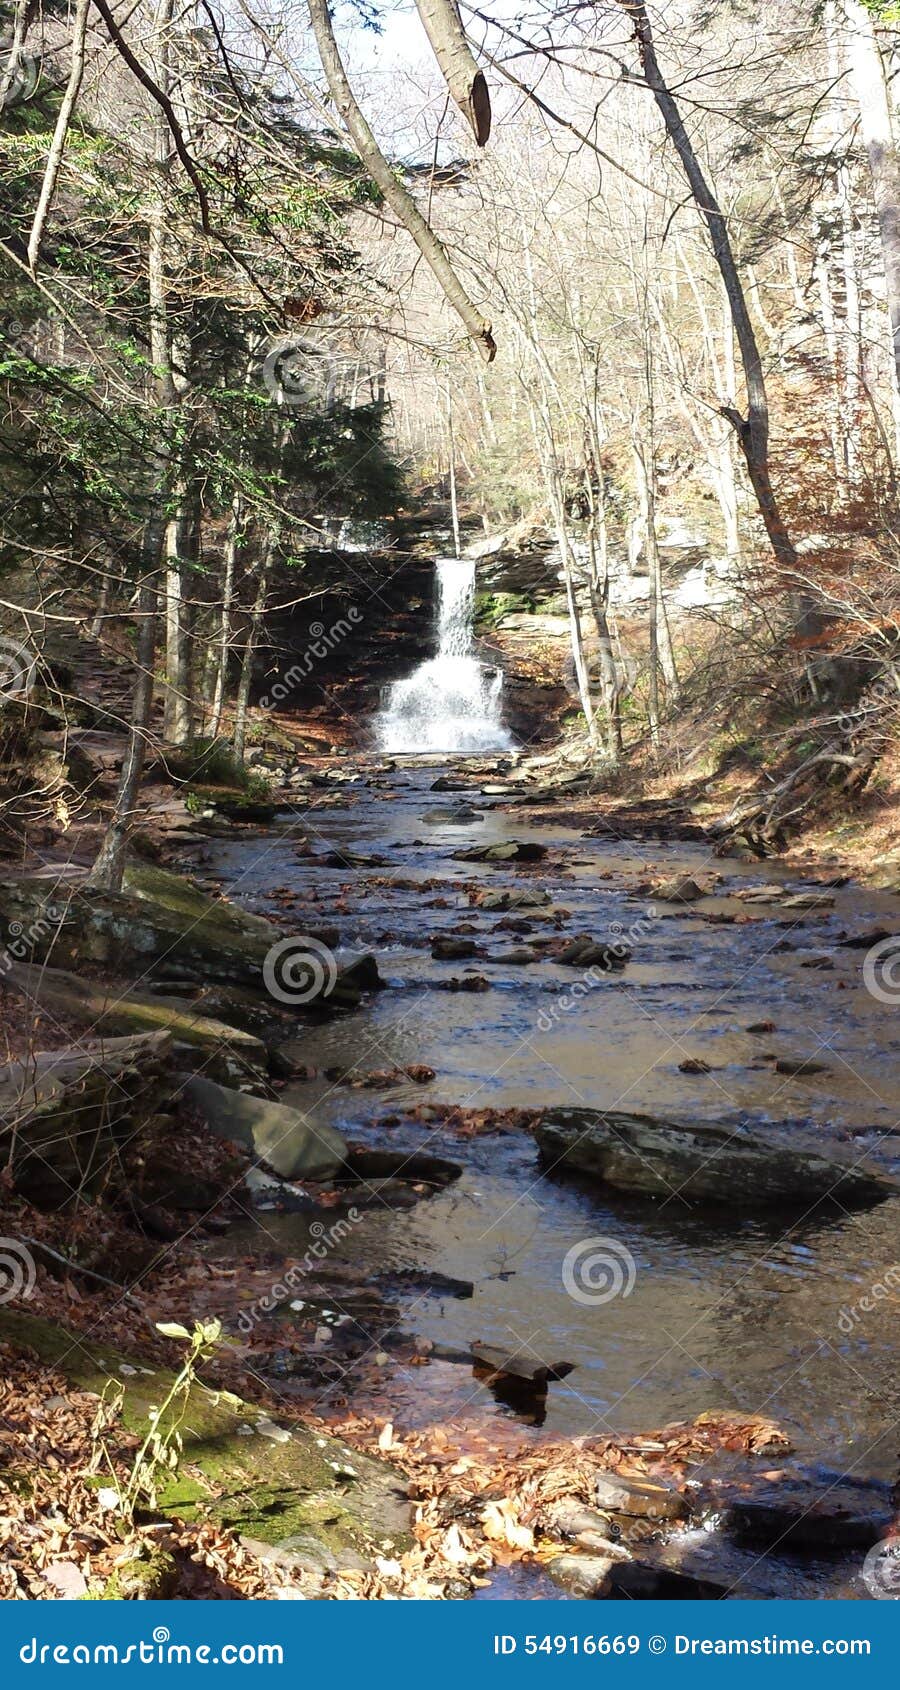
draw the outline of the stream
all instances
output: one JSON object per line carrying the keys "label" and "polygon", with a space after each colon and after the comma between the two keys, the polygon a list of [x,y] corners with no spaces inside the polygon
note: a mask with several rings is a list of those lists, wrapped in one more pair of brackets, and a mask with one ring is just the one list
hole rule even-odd
{"label": "stream", "polygon": [[[301,1026],[306,1060],[320,1077],[289,1084],[279,1095],[359,1144],[435,1152],[464,1164],[461,1180],[405,1211],[368,1207],[334,1249],[328,1265],[400,1277],[393,1295],[398,1326],[438,1345],[465,1349],[475,1339],[574,1365],[566,1378],[551,1384],[537,1425],[449,1360],[410,1367],[380,1354],[373,1384],[354,1386],[353,1407],[389,1404],[398,1426],[508,1421],[518,1436],[580,1436],[651,1428],[716,1409],[767,1415],[789,1432],[800,1459],[896,1480],[900,1389],[893,1347],[900,1271],[866,1313],[855,1305],[897,1260],[897,1204],[786,1222],[625,1198],[577,1179],[542,1174],[529,1133],[513,1131],[462,1140],[429,1123],[396,1121],[409,1108],[440,1101],[478,1109],[577,1104],[715,1121],[748,1113],[761,1120],[814,1124],[824,1146],[896,1171],[900,1158],[897,1100],[898,1008],[870,996],[862,978],[863,950],[840,948],[841,937],[897,927],[898,898],[848,884],[829,890],[826,910],[784,908],[786,897],[823,884],[784,866],[715,859],[702,845],[589,836],[563,819],[540,823],[515,811],[474,763],[372,762],[340,766],[349,783],[267,835],[211,844],[203,869],[252,910],[281,913],[277,891],[289,885],[300,897],[289,931],[337,922],[343,958],[372,949],[388,986],[350,1014]],[[430,942],[470,924],[485,949],[502,952],[524,941],[508,922],[542,916],[527,908],[508,917],[471,906],[465,892],[475,884],[495,890],[547,889],[562,932],[631,944],[628,967],[571,992],[580,972],[551,962],[434,961]],[[569,1296],[561,1272],[567,1253],[587,1239],[631,1253],[634,1287],[599,1304]],[[265,1213],[233,1230],[223,1248],[302,1254],[310,1239],[309,1215]],[[413,1064],[434,1068],[434,1082],[358,1090],[322,1077],[328,1068],[383,1071]],[[642,882],[681,873],[721,877],[713,895],[691,905],[654,904]],[[465,863],[454,852],[513,839],[539,840],[549,852],[537,865]],[[474,1281],[469,1299],[403,1290],[402,1269]],[[772,1058],[813,1059],[824,1069],[801,1078],[775,1072]],[[440,982],[474,970],[490,983],[479,992],[438,990]],[[297,851],[301,839],[317,854],[338,853],[348,866],[329,866]],[[433,790],[438,776],[464,779],[465,791]],[[711,1072],[681,1072],[685,1059],[701,1059]]]}

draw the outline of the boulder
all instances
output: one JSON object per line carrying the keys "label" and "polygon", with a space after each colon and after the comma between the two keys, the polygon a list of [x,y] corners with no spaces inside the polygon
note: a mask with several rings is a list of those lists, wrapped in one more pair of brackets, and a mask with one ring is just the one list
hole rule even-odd
{"label": "boulder", "polygon": [[464,938],[444,937],[439,936],[432,939],[431,955],[434,960],[461,960],[478,956],[479,947],[474,940]]}
{"label": "boulder", "polygon": [[591,1554],[565,1553],[554,1557],[546,1563],[546,1570],[552,1580],[575,1598],[596,1599],[609,1594],[611,1576],[618,1563],[611,1556]]}
{"label": "boulder", "polygon": [[185,1081],[184,1096],[201,1116],[209,1130],[221,1138],[240,1143],[270,1166],[276,1174],[288,1180],[300,1177],[315,1180],[331,1180],[343,1165],[347,1147],[341,1135],[325,1123],[314,1123],[298,1109],[233,1090],[201,1076],[192,1076]]}
{"label": "boulder", "polygon": [[486,911],[506,911],[516,909],[536,908],[551,905],[551,894],[544,888],[528,887],[520,890],[502,891],[488,891],[479,900],[479,907]]}
{"label": "boulder", "polygon": [[[127,870],[128,890],[118,894],[37,876],[0,882],[0,934],[13,960],[43,962],[51,956],[55,965],[79,966],[85,961],[104,965],[114,973],[147,975],[163,970],[167,979],[247,988],[267,996],[263,970],[270,951],[284,941],[284,934],[263,918],[226,901],[214,899],[194,881],[142,862]],[[357,1005],[362,993],[381,985],[376,959],[368,953],[338,971],[335,979],[322,969],[319,995],[302,999],[302,1006],[336,1010]],[[330,949],[336,939],[335,929],[305,930],[297,936],[298,951],[309,938]]]}
{"label": "boulder", "polygon": [[[208,1388],[198,1380],[191,1389],[189,1412],[182,1421],[183,1456],[176,1472],[160,1478],[158,1511],[168,1518],[210,1521],[264,1544],[283,1545],[305,1532],[339,1558],[354,1550],[374,1570],[377,1557],[412,1548],[410,1505],[396,1469],[348,1446],[318,1427],[308,1427],[294,1420],[275,1422],[265,1410],[226,1391]],[[130,1358],[82,1332],[77,1335],[18,1309],[0,1305],[0,1339],[17,1351],[35,1352],[48,1369],[62,1374],[75,1388],[101,1396],[113,1378],[122,1392],[121,1423],[137,1442],[147,1431],[149,1413],[168,1397],[175,1375],[161,1368],[149,1373],[139,1357]]]}
{"label": "boulder", "polygon": [[652,886],[652,896],[661,902],[686,903],[695,902],[709,895],[709,888],[702,885],[691,876],[680,876],[661,881]]}
{"label": "boulder", "polygon": [[559,965],[582,969],[597,969],[605,973],[624,969],[631,956],[629,948],[620,942],[610,945],[599,943],[588,936],[577,936],[568,942],[555,959]]}
{"label": "boulder", "polygon": [[677,1191],[685,1201],[740,1210],[794,1207],[805,1209],[819,1203],[862,1208],[899,1193],[897,1183],[862,1163],[849,1163],[823,1153],[801,1135],[763,1125],[754,1126],[739,1118],[734,1125],[666,1121],[643,1115],[563,1107],[544,1112],[534,1128],[541,1159],[552,1168],[573,1170],[591,1176],[614,1188],[651,1198],[667,1199]]}

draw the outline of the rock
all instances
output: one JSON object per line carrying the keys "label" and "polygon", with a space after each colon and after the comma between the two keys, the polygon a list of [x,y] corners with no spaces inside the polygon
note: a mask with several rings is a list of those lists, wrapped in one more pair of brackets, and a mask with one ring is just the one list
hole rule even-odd
{"label": "rock", "polygon": [[250,1167],[246,1172],[244,1179],[245,1186],[250,1195],[252,1206],[257,1211],[287,1213],[307,1212],[316,1208],[314,1200],[302,1187],[277,1178],[256,1167]]}
{"label": "rock", "polygon": [[[179,1470],[160,1482],[158,1512],[167,1518],[209,1521],[268,1544],[280,1545],[297,1533],[308,1532],[329,1546],[339,1560],[345,1550],[355,1551],[374,1567],[375,1556],[411,1548],[410,1505],[395,1470],[317,1429],[293,1422],[283,1443],[253,1434],[263,1413],[226,1391],[205,1389],[199,1382],[191,1391],[190,1411],[182,1422],[183,1450]],[[149,1409],[165,1400],[174,1382],[174,1374],[159,1368],[151,1376],[125,1356],[83,1333],[75,1341],[70,1331],[7,1305],[0,1305],[0,1339],[17,1351],[34,1351],[51,1372],[60,1373],[77,1389],[101,1395],[112,1376],[123,1389],[122,1423],[127,1433],[145,1434]],[[123,1361],[134,1370],[123,1375]]]}
{"label": "rock", "polygon": [[606,1515],[582,1503],[575,1497],[563,1497],[551,1504],[547,1511],[547,1522],[550,1530],[555,1534],[575,1541],[584,1549],[606,1556],[613,1560],[627,1561],[631,1559],[631,1552],[621,1544],[609,1538],[609,1522]]}
{"label": "rock", "polygon": [[460,805],[454,808],[446,807],[436,807],[422,816],[423,821],[430,824],[462,826],[483,820],[484,812],[471,806]]}
{"label": "rock", "polygon": [[525,947],[516,947],[507,952],[489,956],[487,959],[490,963],[513,966],[527,966],[539,959],[536,952]]}
{"label": "rock", "polygon": [[786,1076],[812,1076],[830,1071],[828,1065],[817,1062],[811,1059],[797,1058],[777,1058],[774,1065],[776,1072]]}
{"label": "rock", "polygon": [[835,900],[834,896],[826,892],[805,891],[786,896],[780,900],[781,908],[787,910],[828,909],[834,906]]}
{"label": "rock", "polygon": [[511,1351],[503,1347],[477,1340],[471,1344],[471,1355],[478,1369],[540,1389],[546,1389],[547,1382],[561,1380],[573,1371],[573,1365],[565,1362],[545,1363],[533,1354]]}
{"label": "rock", "polygon": [[341,1135],[325,1123],[314,1123],[299,1110],[224,1087],[201,1076],[192,1076],[185,1081],[184,1096],[201,1116],[209,1130],[221,1138],[238,1142],[271,1166],[275,1173],[287,1179],[302,1177],[315,1180],[329,1180],[343,1167],[347,1147]]}
{"label": "rock", "polygon": [[625,968],[631,954],[627,946],[618,943],[611,945],[600,944],[588,936],[577,936],[567,943],[555,959],[560,966],[586,969],[591,968],[607,973]]}
{"label": "rock", "polygon": [[265,1044],[252,1034],[198,1013],[189,1001],[133,991],[46,966],[13,963],[5,977],[6,983],[31,1003],[55,1015],[111,1035],[161,1031],[171,1034],[172,1048],[181,1067],[189,1067],[195,1061],[207,1075],[228,1084],[248,1076],[263,1077],[269,1064]]}
{"label": "rock", "polygon": [[[246,918],[232,906],[212,901],[195,883],[142,864],[139,869],[141,876],[165,874],[166,901],[152,901],[146,893],[110,893],[82,885],[62,890],[36,878],[0,883],[0,922],[8,932],[12,922],[29,935],[30,951],[22,960],[44,961],[52,951],[54,963],[79,967],[86,959],[120,973],[149,972],[161,963],[170,978],[231,983],[263,990],[263,964],[270,949],[281,937],[278,930],[254,916]],[[178,880],[184,894],[181,908],[175,906],[171,881]]]}
{"label": "rock", "polygon": [[573,1108],[548,1110],[533,1128],[541,1157],[554,1169],[565,1167],[592,1176],[617,1189],[663,1200],[677,1191],[686,1201],[730,1208],[805,1207],[821,1203],[863,1208],[899,1193],[896,1183],[862,1163],[851,1164],[824,1155],[812,1142],[767,1125],[751,1127],[740,1117],[733,1126],[660,1120],[647,1116]]}
{"label": "rock", "polygon": [[874,928],[859,934],[849,936],[837,942],[840,948],[861,949],[868,949],[889,939],[893,940],[893,944],[886,947],[886,953],[891,954],[895,948],[900,950],[900,935],[883,928]]}
{"label": "rock", "polygon": [[165,1600],[174,1596],[179,1584],[179,1569],[174,1556],[161,1545],[151,1545],[137,1554],[125,1554],[116,1564],[102,1591],[103,1600]]}
{"label": "rock", "polygon": [[483,846],[476,846],[454,853],[455,860],[479,862],[492,864],[512,861],[533,862],[541,860],[547,855],[548,847],[537,842],[510,840]]}
{"label": "rock", "polygon": [[435,988],[453,992],[482,992],[490,989],[490,983],[485,976],[474,974],[469,974],[462,977],[453,977],[449,979],[435,982]]}
{"label": "rock", "polygon": [[0,1083],[0,1160],[10,1171],[14,1186],[44,1208],[62,1207],[78,1194],[102,1188],[119,1168],[123,1144],[138,1145],[157,1117],[172,1081],[171,1040],[163,1031],[132,1037],[106,1040],[95,1050],[88,1046],[37,1053],[25,1063],[9,1064]]}
{"label": "rock", "polygon": [[488,891],[479,899],[479,907],[486,911],[506,911],[514,909],[526,909],[549,905],[551,901],[551,895],[546,889],[529,887],[518,891]]}
{"label": "rock", "polygon": [[431,784],[431,790],[437,792],[452,792],[469,790],[471,782],[454,776],[441,776]]}
{"label": "rock", "polygon": [[598,1475],[595,1487],[595,1496],[599,1509],[642,1519],[674,1521],[687,1518],[689,1509],[685,1496],[671,1488],[643,1480],[629,1478],[616,1473]]}
{"label": "rock", "polygon": [[609,1589],[610,1577],[617,1563],[612,1557],[602,1555],[565,1553],[554,1557],[546,1563],[546,1570],[550,1578],[573,1596],[584,1599],[595,1599],[606,1595]]}
{"label": "rock", "polygon": [[411,1268],[402,1268],[377,1274],[368,1282],[389,1294],[394,1293],[413,1292],[420,1296],[448,1297],[457,1300],[469,1300],[474,1294],[474,1284],[439,1273]]}
{"label": "rock", "polygon": [[710,888],[703,886],[691,876],[682,876],[664,880],[654,884],[651,889],[654,898],[664,902],[687,903],[694,902],[710,895]]}
{"label": "rock", "polygon": [[708,1578],[644,1561],[635,1561],[628,1563],[612,1563],[602,1594],[606,1599],[621,1600],[721,1600],[728,1596],[730,1589],[726,1578]]}
{"label": "rock", "polygon": [[724,1495],[724,1524],[735,1537],[769,1547],[818,1551],[869,1547],[877,1541],[892,1523],[896,1512],[887,1483],[847,1476],[835,1471],[795,1468],[747,1495]]}
{"label": "rock", "polygon": [[398,1178],[413,1183],[425,1183],[441,1188],[453,1183],[460,1178],[463,1170],[461,1165],[447,1159],[419,1152],[406,1152],[354,1146],[347,1150],[344,1158],[346,1171],[354,1178],[368,1182],[373,1180]]}
{"label": "rock", "polygon": [[385,983],[380,974],[376,957],[370,952],[366,952],[339,970],[333,991],[329,995],[329,1002],[333,1001],[343,1006],[353,1007],[361,995],[385,988]]}
{"label": "rock", "polygon": [[679,1071],[688,1074],[707,1074],[712,1071],[711,1065],[701,1058],[688,1057],[678,1064]]}
{"label": "rock", "polygon": [[439,937],[432,940],[431,955],[434,960],[458,960],[475,957],[478,953],[479,948],[475,941],[463,938]]}

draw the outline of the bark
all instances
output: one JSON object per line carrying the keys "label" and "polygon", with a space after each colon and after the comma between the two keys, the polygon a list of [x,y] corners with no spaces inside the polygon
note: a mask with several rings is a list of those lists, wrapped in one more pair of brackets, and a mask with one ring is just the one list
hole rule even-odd
{"label": "bark", "polygon": [[747,395],[746,417],[734,405],[722,405],[722,414],[734,429],[746,464],[753,492],[773,551],[780,565],[793,574],[798,558],[780,513],[769,473],[769,423],[768,404],[762,362],[724,216],[709,185],[684,124],[680,110],[663,77],[655,51],[650,23],[643,0],[618,0],[633,25],[643,77],[658,106],[668,134],[678,154],[699,213],[707,227],[713,253],[725,287],[743,369]]}
{"label": "bark", "polygon": [[245,750],[247,718],[253,671],[253,659],[267,598],[269,577],[280,533],[276,530],[268,532],[264,545],[257,581],[257,589],[246,634],[236,701],[232,741],[235,754],[239,760],[243,760]]}
{"label": "bark", "polygon": [[28,245],[28,262],[32,275],[36,274],[44,231],[55,193],[69,129],[82,83],[85,60],[85,43],[90,0],[78,0],[75,18],[69,78],[62,99],[48,155]]}
{"label": "bark", "polygon": [[335,39],[327,0],[309,0],[310,18],[323,70],[335,106],[367,171],[382,193],[387,204],[415,242],[451,305],[456,311],[486,362],[494,358],[496,350],[490,324],[482,317],[460,281],[441,242],[383,154],[352,92]]}
{"label": "bark", "polygon": [[846,51],[860,116],[860,128],[868,159],[878,226],[891,332],[895,391],[900,393],[900,165],[894,135],[884,67],[877,41],[872,14],[857,0],[843,0]]}
{"label": "bark", "polygon": [[[152,716],[158,610],[158,581],[163,547],[169,466],[163,429],[175,400],[166,291],[166,209],[170,146],[168,131],[160,114],[155,125],[155,189],[148,221],[148,272],[149,334],[152,375],[151,398],[159,410],[160,442],[152,469],[152,488],[142,539],[138,596],[137,671],[133,695],[129,740],[109,826],[89,877],[89,883],[111,891],[121,890],[128,842],[134,822]],[[155,49],[159,76],[168,77],[167,43],[173,0],[159,0],[155,21]]]}
{"label": "bark", "polygon": [[900,380],[900,171],[884,69],[871,14],[858,0],[843,0],[846,50],[860,115],[860,128],[868,159],[879,231],[895,357],[895,366]]}
{"label": "bark", "polygon": [[466,37],[456,0],[415,0],[416,7],[451,95],[468,122],[478,145],[483,147],[489,138],[491,126],[490,98],[486,81],[475,60]]}
{"label": "bark", "polygon": [[211,738],[216,738],[220,729],[227,682],[228,663],[231,646],[233,604],[236,567],[244,516],[243,498],[239,491],[234,492],[225,549],[218,648],[209,732]]}
{"label": "bark", "polygon": [[165,734],[175,744],[184,744],[192,736],[193,722],[189,593],[186,589],[196,557],[197,537],[197,497],[194,489],[188,488],[182,490],[177,511],[168,524],[166,535],[165,619],[166,625],[166,675]]}
{"label": "bark", "polygon": [[141,566],[141,583],[138,596],[138,637],[136,657],[137,672],[132,701],[131,728],[112,817],[88,879],[89,884],[112,891],[121,890],[125,866],[128,840],[134,824],[151,723],[153,696],[157,614],[157,581],[161,558],[164,528],[162,509],[159,505],[147,519],[144,530]]}

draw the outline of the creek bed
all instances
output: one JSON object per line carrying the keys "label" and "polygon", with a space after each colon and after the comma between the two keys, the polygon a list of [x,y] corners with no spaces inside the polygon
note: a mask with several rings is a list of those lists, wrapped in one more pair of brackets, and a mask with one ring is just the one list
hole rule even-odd
{"label": "creek bed", "polygon": [[[205,866],[234,896],[260,912],[282,909],[277,892],[289,885],[299,897],[290,930],[335,921],[347,954],[374,949],[388,987],[351,1014],[301,1028],[305,1059],[321,1076],[326,1069],[385,1070],[426,1063],[435,1081],[362,1090],[322,1078],[291,1084],[281,1095],[358,1143],[407,1150],[427,1148],[464,1164],[460,1181],[406,1211],[367,1207],[334,1247],[333,1262],[366,1275],[429,1271],[475,1282],[471,1300],[393,1289],[397,1323],[403,1331],[456,1350],[478,1340],[574,1365],[567,1378],[552,1384],[530,1435],[577,1436],[658,1425],[716,1408],[770,1416],[785,1425],[802,1460],[852,1465],[857,1472],[895,1480],[900,1393],[894,1346],[898,1286],[865,1313],[857,1305],[900,1256],[894,1200],[860,1213],[767,1220],[698,1210],[677,1199],[653,1205],[541,1172],[530,1134],[510,1132],[460,1140],[436,1124],[403,1122],[404,1111],[437,1101],[476,1109],[579,1104],[714,1121],[746,1111],[758,1119],[812,1124],[824,1149],[861,1154],[888,1172],[898,1170],[898,1009],[869,995],[862,978],[863,950],[840,948],[843,936],[898,927],[898,897],[837,886],[824,910],[785,908],[787,896],[822,885],[782,866],[713,859],[703,846],[586,837],[560,821],[540,826],[478,791],[432,791],[438,768],[413,764],[364,776],[346,789],[346,805],[298,813],[265,838],[215,844]],[[521,1417],[466,1367],[444,1360],[413,1367],[379,1356],[377,1398],[403,1427]],[[504,952],[541,932],[584,933],[634,952],[625,971],[593,980],[553,962],[434,961],[429,943],[471,922],[485,951]],[[562,1281],[565,1257],[588,1239],[632,1256],[633,1288],[601,1303],[572,1297]],[[471,907],[466,888],[545,888],[564,917],[558,929],[538,919],[529,935],[493,931],[504,916]],[[265,1213],[218,1246],[303,1253],[312,1239],[309,1216]],[[522,838],[541,840],[549,855],[526,868],[460,861],[459,850]],[[722,877],[713,896],[689,905],[655,902],[645,883],[685,874]],[[297,851],[300,838],[316,853],[378,855],[384,866],[321,866]],[[478,993],[441,990],[439,983],[472,970],[489,981]],[[775,1071],[774,1058],[814,1060],[823,1070],[799,1077]],[[377,1391],[363,1370],[354,1404],[364,1410]],[[445,819],[457,804],[472,804],[482,815],[456,823]],[[773,902],[746,901],[737,894],[767,884]],[[682,1072],[686,1058],[710,1064],[709,1073]]]}

